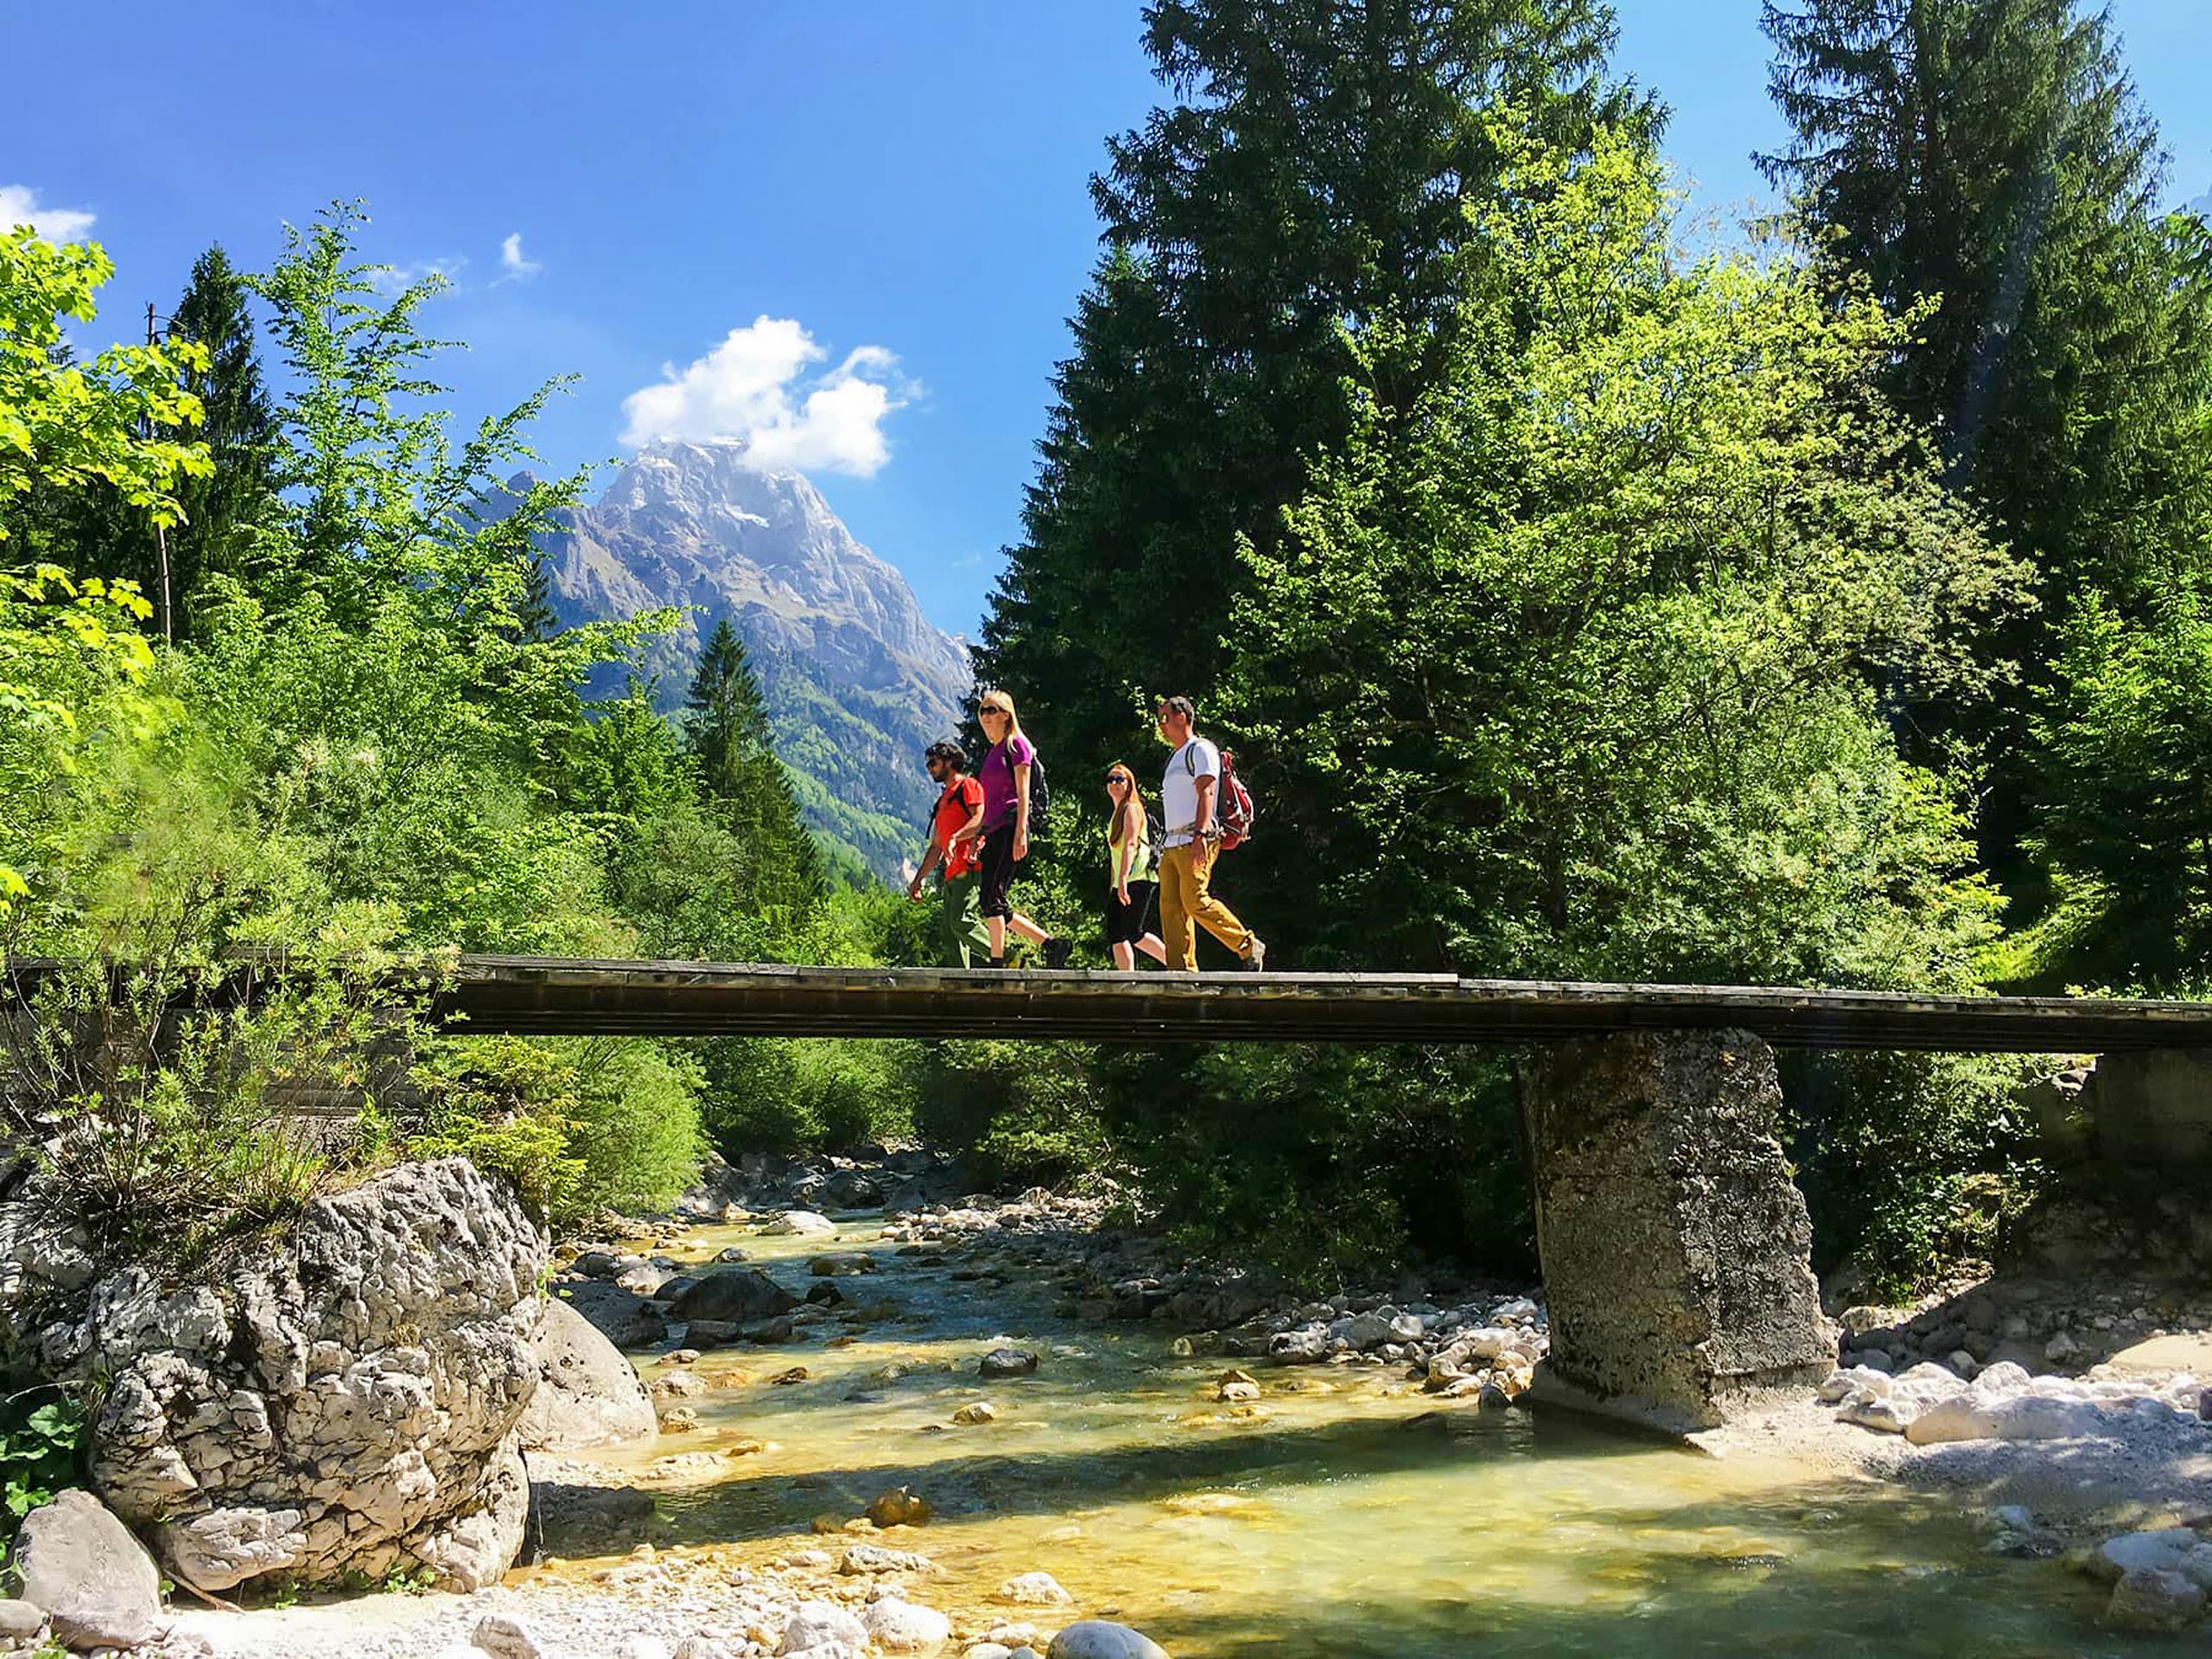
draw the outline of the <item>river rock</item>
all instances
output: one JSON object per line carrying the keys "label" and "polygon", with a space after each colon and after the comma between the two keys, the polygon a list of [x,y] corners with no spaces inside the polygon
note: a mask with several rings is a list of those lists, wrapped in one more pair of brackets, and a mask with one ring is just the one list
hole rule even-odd
{"label": "river rock", "polygon": [[1046,1659],[1170,1659],[1165,1649],[1131,1627],[1104,1620],[1085,1620],[1066,1626],[1052,1639]]}
{"label": "river rock", "polygon": [[869,1503],[865,1512],[867,1518],[878,1528],[887,1529],[897,1525],[925,1525],[934,1515],[933,1505],[924,1497],[902,1485],[884,1491]]}
{"label": "river rock", "polygon": [[945,1615],[932,1609],[907,1602],[894,1596],[883,1596],[868,1605],[861,1616],[862,1625],[877,1644],[887,1653],[925,1652],[936,1649],[950,1638],[952,1625]]}
{"label": "river rock", "polygon": [[777,1653],[786,1656],[826,1648],[861,1650],[866,1648],[869,1634],[859,1618],[844,1607],[834,1602],[816,1600],[800,1603],[789,1615]]}
{"label": "river rock", "polygon": [[2212,1546],[2188,1527],[2148,1529],[2121,1535],[2104,1541],[2087,1563],[2091,1574],[2110,1582],[2136,1573],[2175,1573],[2202,1589],[2212,1592]]}
{"label": "river rock", "polygon": [[673,1310],[678,1319],[709,1320],[742,1325],[785,1314],[799,1306],[799,1299],[758,1268],[742,1268],[718,1271],[702,1278],[674,1300]]}
{"label": "river rock", "polygon": [[986,1402],[976,1402],[960,1408],[953,1414],[952,1421],[956,1426],[967,1427],[979,1426],[995,1421],[997,1414],[995,1408]]}
{"label": "river rock", "polygon": [[1039,1356],[1033,1351],[1008,1346],[1002,1346],[990,1351],[981,1357],[978,1367],[980,1375],[986,1378],[1008,1378],[1033,1375],[1039,1368]]}
{"label": "river rock", "polygon": [[523,1620],[512,1615],[494,1613],[486,1615],[479,1621],[471,1634],[471,1645],[499,1659],[541,1659],[542,1649],[533,1631]]}
{"label": "river rock", "polygon": [[518,1426],[523,1449],[563,1451],[650,1439],[658,1429],[653,1404],[634,1368],[607,1338],[565,1301],[549,1300],[531,1344],[541,1366],[540,1382]]}
{"label": "river rock", "polygon": [[2152,1632],[2171,1632],[2189,1629],[2202,1618],[2206,1606],[2206,1592],[2177,1572],[2139,1569],[2124,1575],[2114,1586],[2106,1615],[2107,1623],[2121,1629]]}
{"label": "river rock", "polygon": [[160,1574],[149,1554],[124,1525],[89,1492],[70,1489],[29,1514],[18,1533],[14,1560],[22,1599],[48,1616],[56,1639],[73,1649],[131,1648],[153,1637],[160,1615]]}
{"label": "river rock", "polygon": [[305,1585],[422,1568],[447,1588],[474,1590],[502,1575],[521,1547],[528,1497],[517,1430],[542,1371],[531,1343],[542,1319],[545,1243],[508,1187],[454,1158],[397,1167],[353,1190],[310,1203],[289,1238],[247,1259],[217,1285],[165,1291],[144,1268],[124,1266],[92,1287],[79,1316],[41,1332],[41,1352],[67,1373],[112,1378],[92,1437],[92,1484],[121,1519],[150,1538],[176,1579],[207,1593],[276,1574]]}
{"label": "river rock", "polygon": [[1075,1599],[1048,1573],[1039,1571],[1018,1575],[1001,1585],[995,1592],[995,1599],[1020,1605],[1058,1605],[1071,1604]]}
{"label": "river rock", "polygon": [[1928,1407],[1912,1418],[1904,1430],[1908,1441],[1920,1445],[1983,1439],[2024,1440],[2070,1439],[2099,1433],[2104,1426],[2104,1414],[2094,1402],[2028,1393],[1994,1400],[1974,1395],[1960,1395]]}
{"label": "river rock", "polygon": [[824,1236],[836,1233],[836,1224],[819,1212],[801,1209],[792,1209],[782,1212],[760,1230],[766,1236]]}
{"label": "river rock", "polygon": [[31,1602],[22,1599],[0,1599],[0,1642],[33,1644],[48,1626],[45,1611]]}
{"label": "river rock", "polygon": [[891,1549],[868,1544],[855,1544],[847,1548],[837,1569],[843,1574],[872,1574],[890,1572],[936,1572],[936,1565],[931,1558],[917,1553]]}
{"label": "river rock", "polygon": [[877,1181],[860,1170],[839,1171],[830,1177],[824,1192],[830,1202],[842,1209],[866,1210],[883,1206],[886,1196],[884,1190]]}

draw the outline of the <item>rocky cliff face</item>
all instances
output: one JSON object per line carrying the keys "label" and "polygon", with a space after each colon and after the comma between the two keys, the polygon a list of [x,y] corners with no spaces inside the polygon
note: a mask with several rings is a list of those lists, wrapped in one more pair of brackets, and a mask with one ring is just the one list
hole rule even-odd
{"label": "rocky cliff face", "polygon": [[629,615],[662,605],[697,607],[649,656],[665,708],[681,702],[704,636],[727,614],[745,642],[766,693],[782,757],[795,771],[800,799],[817,827],[858,849],[877,871],[888,875],[913,851],[931,793],[919,757],[929,741],[954,733],[972,675],[966,645],[928,622],[900,572],[855,540],[808,480],[796,473],[753,471],[736,442],[664,442],[640,451],[595,505],[577,510],[546,550],[558,613],[565,623]]}

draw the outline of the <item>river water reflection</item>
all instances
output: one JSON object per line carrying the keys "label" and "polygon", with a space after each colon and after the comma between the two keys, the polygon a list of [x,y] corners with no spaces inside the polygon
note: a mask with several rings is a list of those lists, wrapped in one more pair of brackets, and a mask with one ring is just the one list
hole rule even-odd
{"label": "river water reflection", "polygon": [[[1049,1280],[955,1278],[949,1262],[898,1256],[866,1220],[829,1239],[765,1238],[735,1229],[702,1229],[686,1255],[704,1259],[728,1243],[803,1294],[810,1257],[866,1253],[880,1270],[835,1281],[861,1319],[817,1325],[795,1346],[709,1351],[694,1368],[710,1383],[735,1370],[747,1380],[690,1397],[702,1427],[624,1454],[624,1465],[653,1479],[664,1539],[763,1560],[852,1540],[809,1535],[816,1516],[849,1521],[887,1487],[911,1485],[939,1512],[927,1527],[868,1533],[868,1541],[925,1553],[944,1570],[911,1591],[976,1629],[998,1618],[1033,1618],[1047,1631],[1073,1616],[1113,1617],[1142,1628],[1180,1659],[1499,1654],[2125,1655],[2174,1651],[2170,1643],[2114,1636],[2096,1624],[2103,1593],[2051,1564],[1997,1559],[1945,1504],[1868,1483],[1840,1482],[1780,1461],[1718,1460],[1548,1413],[1444,1408],[1393,1370],[1252,1367],[1264,1395],[1248,1414],[1213,1399],[1213,1382],[1233,1360],[1173,1357],[1167,1336],[1145,1326],[1056,1319]],[[1023,1611],[991,1601],[1001,1582],[1041,1569],[1074,1594],[1075,1609]],[[976,1376],[977,1356],[1002,1339],[1044,1356],[1034,1376],[986,1383]],[[952,1427],[954,1412],[981,1400],[998,1413],[988,1425]],[[648,1379],[667,1370],[657,1354],[638,1354]],[[804,1381],[769,1380],[803,1363]]]}

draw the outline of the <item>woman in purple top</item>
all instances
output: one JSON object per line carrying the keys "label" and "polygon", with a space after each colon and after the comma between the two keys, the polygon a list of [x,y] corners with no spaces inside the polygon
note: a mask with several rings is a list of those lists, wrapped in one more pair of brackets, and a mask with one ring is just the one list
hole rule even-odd
{"label": "woman in purple top", "polygon": [[1030,824],[1030,772],[1037,753],[1020,729],[1012,697],[996,688],[985,690],[979,702],[978,717],[991,747],[976,772],[983,791],[980,861],[980,906],[988,933],[991,968],[1004,967],[1006,931],[1010,925],[1018,935],[1039,946],[1047,968],[1064,968],[1070,954],[1070,942],[1052,936],[1028,917],[1012,909],[1007,894],[1014,865],[1027,856]]}

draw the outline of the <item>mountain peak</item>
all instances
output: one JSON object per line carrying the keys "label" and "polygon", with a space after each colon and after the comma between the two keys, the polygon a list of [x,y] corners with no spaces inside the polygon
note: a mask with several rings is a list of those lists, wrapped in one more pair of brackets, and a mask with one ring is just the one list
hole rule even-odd
{"label": "mountain peak", "polygon": [[690,681],[703,638],[725,616],[733,622],[759,671],[782,756],[812,823],[857,849],[879,872],[890,876],[913,854],[914,830],[932,796],[919,757],[929,741],[955,734],[973,672],[966,645],[928,623],[903,575],[855,539],[803,474],[752,468],[738,440],[671,440],[649,444],[624,466],[595,505],[575,509],[545,547],[556,608],[564,622],[627,616],[664,605],[688,607],[677,630],[645,653],[665,705],[673,706]]}

